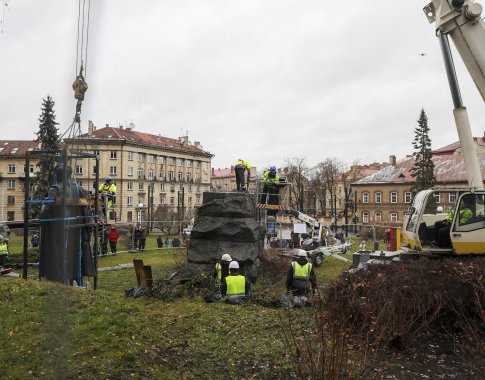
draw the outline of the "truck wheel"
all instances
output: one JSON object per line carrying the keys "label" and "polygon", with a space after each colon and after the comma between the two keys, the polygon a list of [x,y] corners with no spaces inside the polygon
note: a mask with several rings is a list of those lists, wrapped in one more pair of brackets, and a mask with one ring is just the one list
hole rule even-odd
{"label": "truck wheel", "polygon": [[316,253],[313,257],[313,261],[314,265],[318,267],[323,263],[324,259],[324,257],[322,253]]}

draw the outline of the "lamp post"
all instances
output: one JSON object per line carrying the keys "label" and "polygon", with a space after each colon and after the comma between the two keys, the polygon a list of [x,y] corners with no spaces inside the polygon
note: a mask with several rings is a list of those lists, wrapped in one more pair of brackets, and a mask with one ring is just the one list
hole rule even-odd
{"label": "lamp post", "polygon": [[143,203],[139,203],[137,206],[136,211],[137,209],[137,223],[140,224],[142,223],[143,216],[142,214],[142,210],[144,207]]}

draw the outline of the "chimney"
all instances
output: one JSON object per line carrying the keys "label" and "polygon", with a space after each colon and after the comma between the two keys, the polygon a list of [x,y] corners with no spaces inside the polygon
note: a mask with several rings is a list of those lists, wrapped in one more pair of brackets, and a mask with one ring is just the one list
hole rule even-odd
{"label": "chimney", "polygon": [[213,166],[212,171],[212,175],[216,174],[215,173],[215,169]]}
{"label": "chimney", "polygon": [[109,127],[109,124],[106,124],[106,127]]}
{"label": "chimney", "polygon": [[96,128],[94,124],[90,119],[88,122],[88,136],[92,136],[93,132],[97,129]]}
{"label": "chimney", "polygon": [[396,164],[396,156],[394,155],[390,155],[389,158],[389,164],[393,166],[397,165]]}

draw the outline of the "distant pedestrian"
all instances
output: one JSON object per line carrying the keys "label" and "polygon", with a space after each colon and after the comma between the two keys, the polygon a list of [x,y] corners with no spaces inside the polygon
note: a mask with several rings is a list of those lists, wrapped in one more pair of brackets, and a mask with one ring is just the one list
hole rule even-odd
{"label": "distant pedestrian", "polygon": [[170,246],[170,242],[167,236],[164,243],[165,247],[165,248],[169,248]]}
{"label": "distant pedestrian", "polygon": [[108,235],[108,239],[110,244],[111,253],[114,254],[118,253],[117,252],[117,244],[119,237],[119,233],[113,225]]}
{"label": "distant pedestrian", "polygon": [[163,246],[163,239],[161,235],[160,234],[157,238],[157,247],[159,248],[163,248],[164,244]]}

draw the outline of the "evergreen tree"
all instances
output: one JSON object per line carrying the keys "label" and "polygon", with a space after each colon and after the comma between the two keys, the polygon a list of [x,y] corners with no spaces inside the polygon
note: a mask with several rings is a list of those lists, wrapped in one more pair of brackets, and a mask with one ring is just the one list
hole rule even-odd
{"label": "evergreen tree", "polygon": [[[41,114],[39,117],[39,129],[36,133],[38,142],[40,142],[40,150],[55,150],[59,149],[59,144],[58,140],[59,136],[58,131],[54,108],[55,103],[49,95],[42,102]],[[51,181],[56,163],[56,159],[47,155],[41,155],[37,166],[39,169],[36,173],[36,175],[32,182],[33,186],[31,197],[34,199],[44,199],[47,195],[49,189],[51,185]],[[30,218],[37,218],[40,210],[40,206],[34,205],[30,208],[31,212]]]}
{"label": "evergreen tree", "polygon": [[412,188],[414,191],[418,191],[428,189],[435,185],[436,181],[434,173],[434,164],[432,160],[431,139],[430,141],[429,134],[428,119],[424,110],[422,108],[418,122],[418,127],[415,128],[415,137],[413,143],[414,151],[413,155],[415,162],[411,170],[411,176],[415,178],[415,183]]}

